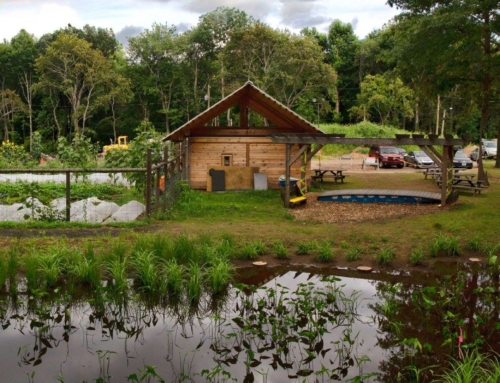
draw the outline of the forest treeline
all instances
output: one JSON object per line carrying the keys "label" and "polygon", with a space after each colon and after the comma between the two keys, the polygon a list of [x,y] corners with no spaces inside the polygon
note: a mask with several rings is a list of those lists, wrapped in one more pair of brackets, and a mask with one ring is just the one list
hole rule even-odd
{"label": "forest treeline", "polygon": [[[185,32],[178,32],[175,25],[154,24],[137,36],[129,38],[126,48],[120,45],[112,30],[85,25],[81,30],[70,25],[37,38],[22,30],[10,40],[0,43],[0,139],[22,145],[29,151],[36,135],[46,152],[53,152],[59,137],[69,140],[82,135],[103,146],[120,135],[135,136],[137,127],[146,119],[158,132],[169,133],[249,81],[313,123],[370,121],[395,126],[411,131],[468,134],[477,141],[480,135],[490,138],[500,136],[500,35],[499,1],[467,0],[434,1],[390,0],[388,5],[399,7],[403,12],[381,29],[374,31],[361,40],[356,36],[351,25],[335,19],[325,33],[313,28],[305,28],[298,34],[272,28],[237,9],[222,7],[201,16],[197,25]],[[221,125],[238,125],[235,109],[218,117]],[[258,116],[250,115],[255,124],[265,124]]]}

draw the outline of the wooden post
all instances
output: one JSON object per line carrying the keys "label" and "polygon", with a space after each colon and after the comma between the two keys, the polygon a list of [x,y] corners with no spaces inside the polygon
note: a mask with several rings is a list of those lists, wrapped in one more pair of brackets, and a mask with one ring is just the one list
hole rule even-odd
{"label": "wooden post", "polygon": [[70,198],[71,200],[70,185],[70,178],[71,174],[68,170],[66,173],[66,221],[69,222],[70,222],[71,203]]}
{"label": "wooden post", "polygon": [[286,208],[289,208],[290,204],[290,161],[292,145],[290,144],[286,144],[286,151],[285,172],[285,199],[284,203]]}
{"label": "wooden post", "polygon": [[[307,156],[308,150],[306,149],[301,157],[301,182],[304,189],[304,193],[307,192],[307,187],[306,172]],[[306,146],[309,147],[309,145]]]}
{"label": "wooden post", "polygon": [[164,148],[163,154],[164,168],[163,166],[164,186],[163,207],[163,211],[166,211],[167,207],[167,189],[168,175],[169,167],[168,163],[169,157],[168,150],[168,146],[167,144]]}
{"label": "wooden post", "polygon": [[452,193],[452,185],[448,183],[448,180],[453,180],[453,169],[452,165],[453,153],[453,147],[448,145],[444,145],[443,148],[441,167],[441,206],[445,206],[448,195]]}
{"label": "wooden post", "polygon": [[175,167],[176,173],[179,173],[181,166],[181,150],[180,143],[176,143],[175,146]]}
{"label": "wooden post", "polygon": [[159,166],[156,170],[155,189],[155,204],[157,210],[159,205],[160,188],[161,170],[161,169]]}
{"label": "wooden post", "polygon": [[184,180],[186,180],[189,184],[189,178],[190,170],[189,172],[190,166],[190,159],[189,161],[190,153],[189,138],[187,137],[184,142],[185,142],[184,146],[184,162],[183,160],[184,166],[183,165],[184,173]]}
{"label": "wooden post", "polygon": [[436,120],[436,123],[435,134],[439,134],[439,130],[440,112],[440,96],[438,93],[437,102]]}
{"label": "wooden post", "polygon": [[147,148],[146,169],[146,186],[145,190],[146,194],[145,196],[146,208],[146,215],[148,218],[151,214],[151,205],[152,199],[151,201],[152,181],[152,165],[151,150]]}

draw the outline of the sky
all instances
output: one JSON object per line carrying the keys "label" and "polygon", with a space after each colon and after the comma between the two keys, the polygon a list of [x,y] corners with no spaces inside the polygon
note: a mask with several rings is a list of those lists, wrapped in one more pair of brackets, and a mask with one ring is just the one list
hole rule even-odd
{"label": "sky", "polygon": [[386,5],[386,0],[83,0],[0,0],[0,41],[9,40],[22,29],[38,37],[69,25],[80,28],[87,24],[95,27],[112,28],[116,36],[122,43],[126,43],[126,37],[132,37],[156,23],[175,25],[179,32],[185,31],[197,24],[200,15],[213,11],[219,6],[233,7],[241,10],[274,28],[287,29],[293,32],[298,32],[305,27],[315,27],[322,32],[326,32],[330,23],[336,18],[345,23],[351,23],[355,33],[359,38],[364,38],[368,33],[380,28],[397,14],[397,10]]}

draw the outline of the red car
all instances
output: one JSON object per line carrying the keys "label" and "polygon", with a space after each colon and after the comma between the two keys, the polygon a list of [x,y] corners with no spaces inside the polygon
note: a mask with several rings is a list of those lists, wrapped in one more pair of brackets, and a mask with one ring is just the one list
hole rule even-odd
{"label": "red car", "polygon": [[369,152],[369,156],[377,158],[378,162],[380,168],[390,166],[395,166],[399,168],[404,168],[404,157],[400,153],[397,148],[392,146],[372,145]]}

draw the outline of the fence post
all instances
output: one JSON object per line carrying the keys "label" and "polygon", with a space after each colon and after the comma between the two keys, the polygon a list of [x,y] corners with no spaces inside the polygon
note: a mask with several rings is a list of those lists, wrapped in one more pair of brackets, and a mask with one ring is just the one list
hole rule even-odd
{"label": "fence post", "polygon": [[70,174],[72,174],[68,171],[66,171],[66,217],[66,221],[69,222],[70,220],[71,203],[70,200],[71,196],[70,189]]}
{"label": "fence post", "polygon": [[152,177],[152,165],[151,150],[147,148],[146,159],[146,193],[145,197],[146,207],[146,215],[148,219],[151,214],[151,205]]}
{"label": "fence post", "polygon": [[169,158],[168,151],[169,153],[168,146],[167,144],[164,148],[164,153],[163,157],[164,163],[164,167],[163,171],[164,177],[164,189],[163,194],[164,192],[163,199],[163,211],[166,211],[167,207],[167,182],[173,182],[173,179],[168,180],[168,172],[169,166],[168,162]]}

